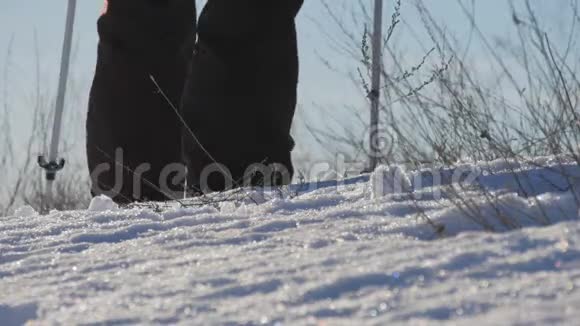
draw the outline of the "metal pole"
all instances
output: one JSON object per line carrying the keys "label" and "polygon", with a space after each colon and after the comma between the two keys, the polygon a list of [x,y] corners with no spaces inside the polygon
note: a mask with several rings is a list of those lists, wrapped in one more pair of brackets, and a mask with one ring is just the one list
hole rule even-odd
{"label": "metal pole", "polygon": [[61,62],[57,96],[55,106],[55,113],[48,163],[43,157],[39,157],[39,163],[46,171],[46,197],[50,205],[52,198],[52,184],[56,176],[56,173],[64,167],[64,159],[57,163],[58,157],[58,149],[60,140],[63,114],[65,102],[68,77],[69,73],[70,61],[76,9],[77,0],[68,0],[68,5],[64,40],[63,44]]}
{"label": "metal pole", "polygon": [[374,24],[372,42],[372,81],[370,98],[371,102],[370,133],[370,167],[371,171],[374,171],[378,165],[381,153],[380,152],[379,118],[380,99],[382,59],[382,46],[383,0],[375,0],[374,7]]}

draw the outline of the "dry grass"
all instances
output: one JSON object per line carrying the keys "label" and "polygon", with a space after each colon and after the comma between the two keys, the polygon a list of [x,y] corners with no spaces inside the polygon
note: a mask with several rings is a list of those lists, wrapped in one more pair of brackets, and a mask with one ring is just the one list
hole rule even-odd
{"label": "dry grass", "polygon": [[[13,73],[12,42],[8,47],[3,65],[1,89],[2,95],[2,110],[0,110],[0,119],[2,126],[0,137],[0,177],[3,181],[0,191],[0,216],[4,216],[23,205],[29,205],[41,213],[50,209],[68,210],[86,207],[90,199],[88,181],[82,164],[74,164],[67,167],[64,173],[59,174],[54,190],[53,204],[49,208],[44,197],[44,174],[37,164],[37,156],[47,153],[50,132],[52,125],[54,110],[52,90],[43,83],[44,77],[41,72],[42,58],[35,35],[34,58],[35,83],[27,92],[26,98],[15,98],[16,93],[21,94],[13,87],[18,83],[17,74]],[[67,112],[64,123],[68,126],[61,149],[64,156],[73,155],[80,140],[78,128],[70,126],[84,126],[81,117],[73,108],[84,107],[82,89],[79,83],[73,78],[67,99]],[[24,140],[21,135],[27,129],[31,130]],[[28,123],[22,123],[22,118],[30,119]]]}
{"label": "dry grass", "polygon": [[[457,5],[471,26],[469,43],[477,43],[482,46],[489,66],[496,72],[490,77],[491,71],[480,72],[470,59],[465,44],[457,41],[444,24],[436,20],[422,0],[413,0],[413,5],[422,22],[422,28],[433,46],[425,48],[425,56],[414,65],[404,66],[402,57],[391,43],[391,35],[396,32],[400,17],[400,2],[395,2],[394,13],[385,39],[383,75],[385,86],[382,91],[381,130],[382,154],[380,158],[383,164],[403,164],[418,168],[426,166],[447,166],[463,162],[502,160],[518,163],[532,163],[531,158],[551,155],[563,161],[579,163],[580,127],[578,63],[580,59],[579,37],[580,21],[577,0],[566,2],[566,18],[571,24],[564,28],[567,34],[549,34],[548,22],[537,11],[531,1],[515,2],[507,0],[511,11],[514,39],[491,38],[484,34],[477,22],[474,2],[456,1]],[[349,74],[351,80],[365,93],[369,92],[367,85],[369,66],[366,26],[371,26],[372,3],[357,1],[350,7],[337,7],[326,3],[326,10],[339,34],[330,34],[323,29],[331,48],[357,63],[357,69]],[[367,108],[350,108],[348,113],[352,118],[338,124],[338,128],[309,128],[315,140],[325,147],[340,148],[356,159],[364,159],[369,155],[367,135],[352,130],[368,130]],[[476,203],[464,198],[451,187],[446,197],[451,198],[467,217],[486,227],[484,219],[477,215]],[[481,188],[481,195],[493,208],[502,206],[497,197]],[[510,228],[517,228],[512,218],[498,215],[497,219]],[[569,183],[562,191],[572,190],[578,180],[566,175]],[[540,224],[547,224],[553,219],[549,216],[532,217]],[[338,70],[331,61],[323,61],[330,69]],[[567,40],[556,45],[552,39]],[[352,26],[357,26],[359,33],[354,33]],[[532,195],[529,199],[539,203]],[[343,17],[352,17],[348,22]],[[526,196],[523,186],[521,193]],[[326,110],[339,108],[321,108]]]}

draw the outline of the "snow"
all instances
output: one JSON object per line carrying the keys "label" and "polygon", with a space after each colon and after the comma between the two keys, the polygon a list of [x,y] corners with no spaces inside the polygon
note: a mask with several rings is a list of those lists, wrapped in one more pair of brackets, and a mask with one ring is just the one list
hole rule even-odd
{"label": "snow", "polygon": [[17,216],[33,216],[37,214],[39,214],[30,206],[26,205],[26,206],[19,207],[19,208],[15,210],[14,215]]}
{"label": "snow", "polygon": [[100,212],[113,211],[118,209],[119,208],[117,204],[110,198],[103,195],[95,197],[91,200],[91,202],[87,210],[91,212]]}
{"label": "snow", "polygon": [[372,175],[266,191],[244,190],[189,200],[184,204],[174,203],[121,209],[104,197],[95,198],[87,211],[53,212],[45,217],[26,207],[13,216],[0,218],[0,325],[18,325],[33,321],[48,324],[102,323],[107,324],[159,323],[252,325],[429,324],[553,324],[576,325],[580,317],[580,224],[576,184],[580,171],[576,164],[548,156],[524,164],[500,161],[413,170],[401,166],[380,168]]}

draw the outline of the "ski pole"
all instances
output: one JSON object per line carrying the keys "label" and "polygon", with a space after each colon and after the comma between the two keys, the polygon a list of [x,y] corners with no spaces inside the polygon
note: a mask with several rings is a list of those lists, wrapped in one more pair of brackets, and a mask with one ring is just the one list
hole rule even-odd
{"label": "ski pole", "polygon": [[380,98],[382,58],[382,29],[383,7],[383,0],[375,0],[374,7],[374,27],[372,41],[372,81],[370,98],[371,102],[370,129],[369,138],[370,136],[370,170],[374,172],[379,162],[380,149],[379,138],[379,120]]}
{"label": "ski pole", "polygon": [[44,156],[39,156],[38,160],[39,166],[46,171],[46,178],[47,182],[46,189],[46,198],[51,201],[52,195],[52,184],[56,177],[57,172],[64,168],[65,159],[58,159],[58,146],[59,146],[66,92],[70,64],[70,60],[72,45],[72,41],[76,8],[76,0],[68,0],[68,5],[64,40],[63,44],[61,62],[57,96],[55,106],[55,114],[48,162]]}

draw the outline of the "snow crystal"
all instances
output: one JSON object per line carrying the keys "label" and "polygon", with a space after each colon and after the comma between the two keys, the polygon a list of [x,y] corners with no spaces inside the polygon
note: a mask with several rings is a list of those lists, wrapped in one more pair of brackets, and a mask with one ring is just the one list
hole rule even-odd
{"label": "snow crystal", "polygon": [[117,204],[110,198],[106,196],[103,195],[93,198],[88,208],[88,211],[95,212],[115,211],[119,208]]}
{"label": "snow crystal", "polygon": [[35,209],[30,206],[26,205],[21,207],[20,207],[15,210],[14,215],[15,216],[19,217],[23,217],[34,216],[38,214]]}

